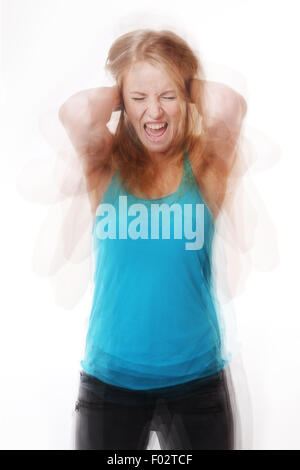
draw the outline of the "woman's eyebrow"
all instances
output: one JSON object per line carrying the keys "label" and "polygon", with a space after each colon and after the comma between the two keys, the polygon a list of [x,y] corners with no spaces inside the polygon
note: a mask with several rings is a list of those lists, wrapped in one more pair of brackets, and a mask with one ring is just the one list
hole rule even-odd
{"label": "woman's eyebrow", "polygon": [[[175,93],[175,90],[167,90],[163,92],[162,91],[161,95],[164,94],[171,93]],[[135,93],[141,95],[146,96],[146,94],[138,91],[132,91],[129,93]]]}

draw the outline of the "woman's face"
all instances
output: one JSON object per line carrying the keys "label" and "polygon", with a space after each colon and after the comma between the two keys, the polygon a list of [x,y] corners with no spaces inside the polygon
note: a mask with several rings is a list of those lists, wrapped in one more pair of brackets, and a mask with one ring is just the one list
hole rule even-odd
{"label": "woman's face", "polygon": [[[131,66],[125,75],[123,85],[123,99],[128,118],[141,141],[153,155],[165,152],[168,148],[172,140],[181,118],[180,97],[175,85],[164,71],[144,61],[140,61]],[[164,127],[158,130],[149,128],[152,125],[157,126],[164,125]]]}

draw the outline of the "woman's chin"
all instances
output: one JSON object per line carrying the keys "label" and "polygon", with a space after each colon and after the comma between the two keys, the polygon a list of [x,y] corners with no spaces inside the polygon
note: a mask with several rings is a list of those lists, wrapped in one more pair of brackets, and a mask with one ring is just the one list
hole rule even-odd
{"label": "woman's chin", "polygon": [[162,153],[167,151],[169,147],[169,142],[168,144],[166,143],[158,145],[158,144],[155,145],[147,143],[144,142],[144,145],[149,152],[158,153]]}

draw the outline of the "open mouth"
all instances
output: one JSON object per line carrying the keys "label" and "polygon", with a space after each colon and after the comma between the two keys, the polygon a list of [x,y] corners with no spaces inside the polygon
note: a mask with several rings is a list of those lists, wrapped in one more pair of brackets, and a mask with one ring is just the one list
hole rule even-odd
{"label": "open mouth", "polygon": [[164,126],[158,129],[153,129],[149,127],[145,124],[144,127],[145,132],[150,141],[156,141],[164,136],[168,127],[168,123],[165,123]]}

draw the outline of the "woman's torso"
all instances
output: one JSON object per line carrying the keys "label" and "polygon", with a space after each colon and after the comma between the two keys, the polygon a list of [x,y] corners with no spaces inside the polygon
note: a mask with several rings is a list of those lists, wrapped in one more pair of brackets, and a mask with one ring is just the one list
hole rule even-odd
{"label": "woman's torso", "polygon": [[[213,216],[198,187],[189,158],[186,152],[180,185],[164,197],[149,199],[139,198],[125,191],[117,174],[113,174],[102,190],[101,201],[98,205],[93,226],[93,238],[95,258],[95,288],[84,359],[81,364],[86,372],[110,384],[133,389],[149,389],[177,384],[215,373],[223,367],[221,332],[219,328],[217,305],[214,290],[211,259],[214,230]],[[107,227],[113,227],[118,234],[124,221],[124,214],[134,203],[143,213],[140,225],[151,229],[145,237],[129,236],[128,219],[126,215],[125,239],[116,237],[102,239],[104,214],[98,209],[106,204],[112,209]],[[178,213],[185,216],[175,220],[174,214],[166,240],[162,234],[161,220],[153,223],[151,207],[160,204],[172,205],[177,204]],[[185,220],[190,220],[192,226],[199,231],[199,239],[195,247],[185,229]],[[156,222],[159,236],[149,235]],[[181,227],[181,238],[175,238],[175,232]],[[197,227],[201,215],[202,226]],[[131,215],[131,222],[136,219]]]}
{"label": "woman's torso", "polygon": [[[189,152],[189,161],[197,185],[205,202],[209,208],[215,222],[221,209],[226,190],[226,179],[217,170],[211,166],[209,167],[199,164],[199,155],[195,152]],[[89,193],[92,215],[95,216],[96,210],[100,203],[105,192],[108,188],[112,180],[115,171],[111,165],[108,165],[99,172],[95,178],[97,188]],[[161,198],[174,192],[178,188],[182,175],[182,165],[176,172],[172,169],[168,172],[164,171],[164,192],[159,193],[161,186],[153,184],[153,191],[150,197],[154,199]],[[95,186],[94,182],[93,187]]]}

